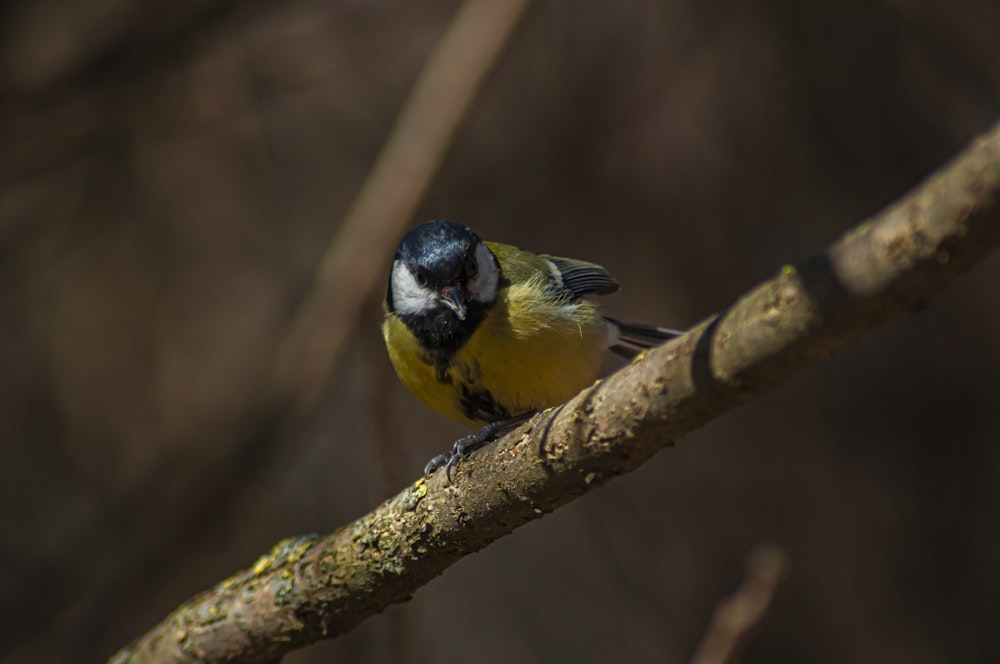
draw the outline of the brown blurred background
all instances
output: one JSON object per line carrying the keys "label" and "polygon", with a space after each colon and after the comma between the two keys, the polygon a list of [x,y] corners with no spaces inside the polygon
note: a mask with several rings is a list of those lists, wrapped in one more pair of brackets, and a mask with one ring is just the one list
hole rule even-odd
{"label": "brown blurred background", "polygon": [[[463,430],[426,411],[398,385],[381,348],[378,295],[350,327],[352,341],[316,411],[291,431],[275,427],[281,406],[267,401],[268,366],[318,259],[365,177],[426,57],[459,5],[454,1],[11,0],[0,11],[0,660],[12,663],[102,661],[185,599],[251,562],[283,535],[331,531],[398,491]],[[986,662],[1000,659],[1000,345],[1000,264],[995,258],[910,316],[665,452],[637,471],[465,559],[413,598],[338,640],[298,651],[287,662],[686,662],[704,630],[713,606],[737,585],[747,551],[765,540],[785,548],[793,571],[746,662]],[[902,194],[1000,115],[1000,5],[995,0],[760,2],[550,0],[533,4],[490,78],[412,223],[439,216],[465,221],[488,238],[602,262],[625,284],[608,311],[623,319],[686,327],[719,309],[783,263],[803,258]]]}

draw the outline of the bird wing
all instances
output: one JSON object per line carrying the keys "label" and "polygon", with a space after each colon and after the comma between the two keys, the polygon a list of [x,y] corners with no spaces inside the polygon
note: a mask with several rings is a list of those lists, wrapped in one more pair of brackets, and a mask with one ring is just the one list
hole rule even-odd
{"label": "bird wing", "polygon": [[554,266],[558,272],[557,280],[561,282],[562,288],[575,298],[590,294],[604,295],[616,292],[621,287],[618,283],[605,268],[599,265],[581,260],[547,255],[541,256]]}
{"label": "bird wing", "polygon": [[543,254],[537,254],[506,244],[487,242],[487,245],[500,261],[505,277],[512,283],[518,283],[532,279],[542,279],[554,295],[572,300],[591,294],[602,295],[619,291],[619,284],[604,267],[587,261]]}

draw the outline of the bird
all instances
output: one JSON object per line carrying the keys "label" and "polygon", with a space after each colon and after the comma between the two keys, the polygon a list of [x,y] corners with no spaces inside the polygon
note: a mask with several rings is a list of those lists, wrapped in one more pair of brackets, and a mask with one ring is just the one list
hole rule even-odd
{"label": "bird", "polygon": [[539,411],[562,404],[602,376],[608,350],[630,360],[643,350],[683,334],[679,330],[622,322],[605,316],[590,296],[615,293],[621,286],[604,267],[587,261],[535,253],[507,244],[482,240],[470,227],[451,220],[432,220],[413,228],[401,239],[392,262],[385,301],[382,331],[389,358],[401,382],[432,411],[477,430],[455,442],[450,451],[433,457],[424,468],[425,478],[443,466],[450,483],[453,466],[502,433],[511,430]]}

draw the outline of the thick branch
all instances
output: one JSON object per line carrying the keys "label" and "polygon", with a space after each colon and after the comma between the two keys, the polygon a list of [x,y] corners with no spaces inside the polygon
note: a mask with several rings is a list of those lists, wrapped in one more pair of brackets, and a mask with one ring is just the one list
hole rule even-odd
{"label": "thick branch", "polygon": [[284,541],[256,564],[182,606],[157,627],[117,655],[114,661],[267,661],[304,644],[345,632],[363,619],[403,600],[460,558],[641,463],[677,439],[782,382],[875,327],[911,310],[948,282],[983,259],[1000,241],[1000,124],[900,202],[848,232],[826,251],[797,265],[785,267],[720,314],[578,395],[566,405],[545,413],[459,466],[453,486],[438,472],[428,484],[422,480],[333,535]]}

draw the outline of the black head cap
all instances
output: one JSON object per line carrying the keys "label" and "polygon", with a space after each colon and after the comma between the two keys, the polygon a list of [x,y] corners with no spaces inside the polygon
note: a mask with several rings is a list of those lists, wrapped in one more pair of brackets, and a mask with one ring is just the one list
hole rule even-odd
{"label": "black head cap", "polygon": [[436,284],[443,285],[453,282],[463,276],[467,260],[481,241],[478,235],[465,225],[447,220],[435,220],[423,224],[409,231],[401,241],[396,254],[396,259],[418,267],[429,281]]}

